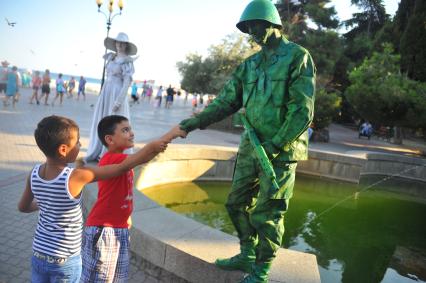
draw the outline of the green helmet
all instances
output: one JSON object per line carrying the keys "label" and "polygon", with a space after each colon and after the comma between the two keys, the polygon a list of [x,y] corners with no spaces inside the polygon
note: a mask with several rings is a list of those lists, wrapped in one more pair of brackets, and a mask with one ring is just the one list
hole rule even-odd
{"label": "green helmet", "polygon": [[254,0],[249,3],[243,12],[239,21],[236,25],[238,29],[244,33],[248,33],[248,31],[245,22],[252,20],[263,20],[268,22],[272,24],[277,27],[281,28],[282,26],[281,19],[279,15],[278,11],[274,4],[269,0]]}

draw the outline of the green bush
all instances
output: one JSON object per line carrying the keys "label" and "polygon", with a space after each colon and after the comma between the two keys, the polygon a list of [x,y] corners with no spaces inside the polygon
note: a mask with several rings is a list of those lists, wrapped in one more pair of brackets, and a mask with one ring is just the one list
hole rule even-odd
{"label": "green bush", "polygon": [[329,93],[324,89],[319,89],[316,93],[315,101],[314,124],[316,129],[322,129],[328,126],[332,121],[333,117],[336,117],[340,110],[341,98],[337,93],[333,92]]}
{"label": "green bush", "polygon": [[347,89],[345,93],[348,100],[358,113],[359,115],[377,125],[390,126],[398,126],[412,128],[426,128],[426,84],[411,80],[404,74],[399,73],[399,66],[400,56],[392,54],[392,48],[389,44],[385,45],[383,53],[374,52],[371,58],[365,59],[361,66],[352,70],[349,76],[351,84]]}

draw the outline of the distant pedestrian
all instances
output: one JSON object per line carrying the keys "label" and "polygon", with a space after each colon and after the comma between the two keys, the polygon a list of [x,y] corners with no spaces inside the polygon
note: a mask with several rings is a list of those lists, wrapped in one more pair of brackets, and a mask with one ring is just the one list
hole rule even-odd
{"label": "distant pedestrian", "polygon": [[42,80],[40,76],[40,72],[39,71],[35,71],[32,78],[32,85],[33,93],[30,99],[29,103],[32,104],[34,104],[33,103],[34,98],[38,106],[39,104],[38,92],[41,86]]}
{"label": "distant pedestrian", "polygon": [[309,141],[313,141],[314,139],[314,133],[315,129],[314,131],[315,126],[313,122],[312,122],[309,127],[308,130],[308,139]]}
{"label": "distant pedestrian", "polygon": [[176,93],[170,84],[166,91],[166,96],[167,94],[166,99],[165,108],[170,108],[172,106],[174,98],[174,94]]}
{"label": "distant pedestrian", "polygon": [[185,91],[184,104],[185,106],[188,100],[188,95],[189,95],[188,91]]}
{"label": "distant pedestrian", "polygon": [[192,103],[192,111],[195,112],[197,108],[198,104],[197,94],[193,94]]}
{"label": "distant pedestrian", "polygon": [[142,91],[141,96],[142,100],[146,97],[147,93],[148,86],[146,82],[146,79],[143,83],[142,87]]}
{"label": "distant pedestrian", "polygon": [[0,94],[3,93],[5,94],[6,93],[7,81],[7,75],[9,70],[8,68],[9,62],[5,61],[2,61],[1,64],[2,66],[0,72]]}
{"label": "distant pedestrian", "polygon": [[45,98],[45,100],[44,104],[47,105],[48,105],[48,100],[50,92],[50,80],[51,82],[50,71],[47,69],[46,69],[42,78],[42,91],[40,99],[39,97],[40,102],[44,95]]}
{"label": "distant pedestrian", "polygon": [[32,74],[32,71],[29,69],[28,69],[22,72],[22,81],[21,83],[22,87],[29,88],[30,86]]}
{"label": "distant pedestrian", "polygon": [[58,97],[60,101],[59,103],[61,107],[62,106],[63,98],[64,93],[66,92],[66,88],[64,80],[62,78],[62,73],[60,73],[59,72],[58,77],[56,80],[56,95],[54,99],[53,100],[51,105],[53,106],[56,101]]}
{"label": "distant pedestrian", "polygon": [[18,81],[16,91],[16,93],[14,97],[14,101],[15,103],[18,102],[18,101],[20,97],[20,87],[24,86],[23,85],[23,82],[21,73],[17,68],[16,72],[17,78],[18,76]]}
{"label": "distant pedestrian", "polygon": [[63,87],[64,85],[64,94],[66,94],[67,96],[68,92],[68,84],[69,86],[68,81],[64,80]]}
{"label": "distant pedestrian", "polygon": [[137,82],[133,82],[131,89],[131,97],[133,101],[133,104],[138,103],[139,105],[139,99],[137,91],[138,91],[138,87],[136,83]]}
{"label": "distant pedestrian", "polygon": [[68,93],[67,98],[72,98],[74,89],[75,89],[76,82],[74,77],[72,75],[71,78],[68,84]]}
{"label": "distant pedestrian", "polygon": [[86,80],[83,76],[81,76],[79,82],[79,84],[77,96],[77,99],[78,101],[81,93],[83,96],[84,102],[86,98],[85,94],[85,90]]}
{"label": "distant pedestrian", "polygon": [[146,96],[148,100],[148,104],[149,103],[152,97],[153,90],[152,86],[148,86],[146,92]]}
{"label": "distant pedestrian", "polygon": [[369,121],[366,121],[360,126],[359,131],[359,137],[364,136],[370,139],[371,136],[373,132],[373,128]]}
{"label": "distant pedestrian", "polygon": [[13,66],[12,71],[9,71],[7,75],[7,81],[6,94],[5,98],[3,102],[5,107],[9,105],[9,99],[12,99],[12,104],[14,108],[17,101],[19,80],[17,68],[16,66]]}
{"label": "distant pedestrian", "polygon": [[205,106],[206,107],[211,103],[213,102],[213,98],[214,99],[212,95],[208,95],[208,98],[206,103]]}
{"label": "distant pedestrian", "polygon": [[163,92],[163,88],[161,85],[158,90],[155,98],[157,101],[156,107],[161,107],[162,98]]}

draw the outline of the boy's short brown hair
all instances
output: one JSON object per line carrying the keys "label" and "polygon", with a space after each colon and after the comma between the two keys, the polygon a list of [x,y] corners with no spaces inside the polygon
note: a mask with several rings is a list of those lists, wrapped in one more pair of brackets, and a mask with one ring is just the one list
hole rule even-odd
{"label": "boy's short brown hair", "polygon": [[37,144],[41,151],[48,157],[56,158],[57,149],[61,144],[65,144],[69,145],[71,138],[71,130],[79,130],[79,128],[75,121],[65,117],[53,115],[44,118],[39,122],[35,131],[34,136]]}
{"label": "boy's short brown hair", "polygon": [[120,115],[110,115],[101,119],[99,123],[98,124],[98,129],[97,127],[98,132],[98,136],[100,140],[105,147],[109,147],[108,146],[105,140],[106,135],[113,135],[117,125],[124,121],[128,121],[129,120],[125,117]]}

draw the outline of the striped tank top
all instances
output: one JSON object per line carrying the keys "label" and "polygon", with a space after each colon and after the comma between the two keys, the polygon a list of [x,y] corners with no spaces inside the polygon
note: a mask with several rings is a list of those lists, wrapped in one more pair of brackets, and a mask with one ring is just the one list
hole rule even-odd
{"label": "striped tank top", "polygon": [[32,170],[30,181],[32,193],[37,201],[39,209],[39,217],[33,243],[33,250],[49,255],[65,258],[80,253],[83,222],[81,204],[81,197],[77,199],[71,196],[68,189],[69,178],[73,169],[66,166],[61,173],[54,179],[48,181],[41,178],[39,174],[39,170],[41,163]]}

